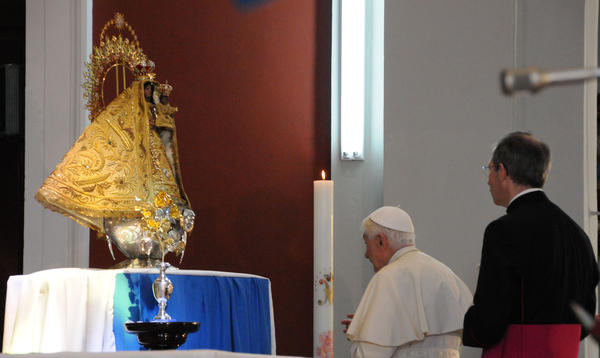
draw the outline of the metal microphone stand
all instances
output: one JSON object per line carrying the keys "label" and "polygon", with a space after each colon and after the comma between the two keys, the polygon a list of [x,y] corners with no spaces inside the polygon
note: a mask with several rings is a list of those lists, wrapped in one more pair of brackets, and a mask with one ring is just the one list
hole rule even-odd
{"label": "metal microphone stand", "polygon": [[505,69],[501,71],[500,78],[502,92],[507,95],[511,95],[519,91],[525,91],[536,92],[545,87],[556,84],[560,84],[576,82],[592,79],[600,77],[600,68],[580,69],[567,70],[550,72],[541,70],[536,67],[532,67],[525,69]]}

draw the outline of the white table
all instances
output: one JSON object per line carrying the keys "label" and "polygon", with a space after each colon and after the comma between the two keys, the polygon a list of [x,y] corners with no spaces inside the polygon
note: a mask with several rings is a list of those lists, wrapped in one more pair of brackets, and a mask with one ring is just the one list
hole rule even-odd
{"label": "white table", "polygon": [[[46,270],[27,275],[12,276],[8,279],[3,344],[3,353],[43,353],[66,352],[115,352],[119,346],[115,344],[115,336],[113,331],[115,283],[118,274],[129,274],[133,277],[137,274],[157,276],[158,270],[152,269],[99,270],[93,269],[63,268]],[[263,277],[247,274],[210,271],[182,270],[169,270],[166,275],[173,278],[177,275],[225,278],[257,278],[268,281]],[[275,340],[272,302],[269,281],[268,294],[270,314],[271,353],[275,353]],[[178,291],[175,285],[174,294]]]}

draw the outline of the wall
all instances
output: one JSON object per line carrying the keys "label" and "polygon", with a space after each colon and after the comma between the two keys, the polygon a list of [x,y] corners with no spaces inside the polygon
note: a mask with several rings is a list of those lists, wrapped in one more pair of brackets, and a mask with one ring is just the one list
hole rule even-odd
{"label": "wall", "polygon": [[84,62],[91,49],[91,22],[87,20],[91,11],[91,0],[61,0],[50,3],[42,0],[26,0],[26,25],[25,124],[25,161],[23,273],[30,273],[40,270],[59,267],[88,267],[88,231],[73,221],[43,208],[34,198],[34,194],[77,138],[85,126],[87,116],[84,106],[81,87]]}
{"label": "wall", "polygon": [[[590,112],[585,106],[583,84],[549,89],[535,96],[505,97],[499,93],[498,74],[503,67],[536,65],[548,69],[581,67],[585,64],[595,66],[595,62],[584,62],[584,31],[588,21],[584,17],[589,2],[577,1],[567,3],[559,1],[483,2],[461,1],[449,3],[387,1],[386,7],[385,68],[385,136],[384,203],[399,204],[412,215],[416,229],[417,246],[444,262],[462,278],[471,289],[475,288],[483,231],[488,222],[503,214],[503,209],[492,205],[484,176],[480,167],[488,162],[491,152],[491,145],[512,130],[530,130],[548,143],[553,151],[553,165],[546,192],[554,200],[587,229],[595,246],[595,233],[589,222],[588,212],[595,209],[595,202],[587,201],[586,196],[595,195],[586,178],[596,170],[585,167],[587,142],[585,114]],[[465,347],[464,357],[479,356],[479,351]],[[595,114],[587,120],[595,120]]]}
{"label": "wall", "polygon": [[[137,34],[143,51],[155,62],[159,81],[168,80],[174,87],[170,102],[180,108],[177,116],[178,138],[184,186],[196,213],[196,225],[188,244],[181,268],[218,270],[256,274],[271,278],[278,354],[312,356],[312,249],[313,223],[312,182],[323,168],[330,172],[329,55],[331,12],[328,2],[283,0],[265,1],[254,7],[240,9],[234,1],[181,1],[175,6],[170,2],[126,1],[95,1],[93,13],[93,38],[96,44],[101,28],[117,11],[122,12]],[[104,241],[91,240],[90,267],[106,267],[113,264]]]}

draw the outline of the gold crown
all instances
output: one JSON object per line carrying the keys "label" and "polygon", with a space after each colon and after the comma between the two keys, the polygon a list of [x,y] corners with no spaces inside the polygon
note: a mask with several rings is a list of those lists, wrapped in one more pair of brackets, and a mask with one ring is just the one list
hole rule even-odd
{"label": "gold crown", "polygon": [[149,60],[142,60],[137,62],[136,61],[133,71],[136,77],[136,80],[153,80],[155,76],[154,72],[155,65],[153,61]]}
{"label": "gold crown", "polygon": [[168,81],[165,81],[165,83],[159,85],[159,92],[161,96],[170,96],[171,91],[172,93],[173,88],[169,83],[168,85]]}
{"label": "gold crown", "polygon": [[87,100],[86,106],[90,111],[89,117],[92,122],[105,107],[103,86],[108,73],[114,68],[116,73],[122,73],[122,85],[125,85],[125,71],[129,70],[134,76],[136,80],[155,80],[154,64],[143,52],[134,30],[127,22],[122,13],[115,13],[113,18],[104,25],[101,32],[99,46],[94,47],[88,63],[86,63],[87,69],[84,75],[84,96]]}

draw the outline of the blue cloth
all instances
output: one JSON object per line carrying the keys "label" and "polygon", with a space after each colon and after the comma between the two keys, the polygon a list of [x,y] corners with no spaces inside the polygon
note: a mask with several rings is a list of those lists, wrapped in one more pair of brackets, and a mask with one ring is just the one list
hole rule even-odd
{"label": "blue cloth", "polygon": [[[176,321],[197,321],[201,325],[197,332],[189,334],[185,344],[178,349],[213,349],[237,352],[261,354],[271,354],[271,322],[269,281],[263,278],[241,277],[185,275],[167,274],[174,287],[173,292],[167,306],[167,313]],[[145,350],[138,344],[136,334],[128,333],[123,324],[128,321],[151,321],[159,310],[152,293],[152,284],[159,274],[133,273],[118,273],[116,277],[115,285],[113,329],[115,337],[116,350]]]}

